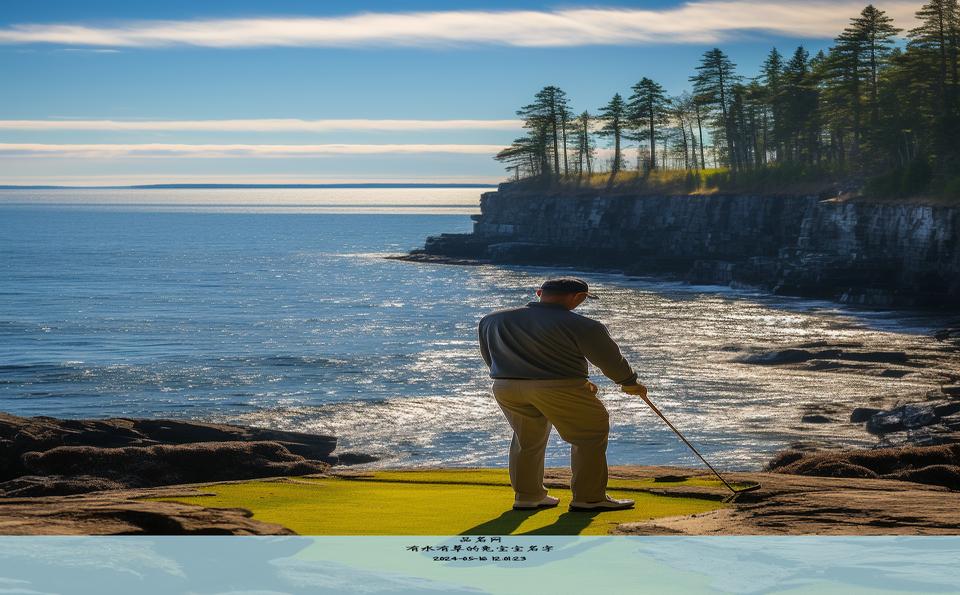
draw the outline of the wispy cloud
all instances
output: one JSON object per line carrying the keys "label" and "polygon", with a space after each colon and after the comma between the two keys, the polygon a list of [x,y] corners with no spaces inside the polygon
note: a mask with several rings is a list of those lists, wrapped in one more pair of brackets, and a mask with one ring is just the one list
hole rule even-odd
{"label": "wispy cloud", "polygon": [[183,120],[71,120],[0,120],[0,130],[65,131],[182,131],[293,132],[364,131],[425,131],[448,130],[514,130],[522,127],[520,120],[487,120],[465,119],[436,120],[398,119],[324,119],[318,120],[284,119]]}
{"label": "wispy cloud", "polygon": [[[590,8],[549,11],[524,10],[510,11],[447,11],[408,13],[367,13],[325,18],[300,17],[191,20],[187,21],[136,21],[107,26],[76,24],[16,24],[0,30],[0,43],[15,44],[43,43],[75,46],[132,47],[195,46],[217,48],[237,48],[271,46],[316,47],[501,45],[527,47],[546,47],[664,43],[711,43],[728,39],[743,31],[811,38],[831,38],[863,8],[863,0],[788,2],[772,0],[742,1],[708,0],[682,3],[674,7],[655,9]],[[901,23],[909,22],[921,3],[896,0],[880,6]]]}
{"label": "wispy cloud", "polygon": [[0,156],[19,157],[119,158],[126,157],[160,158],[165,157],[216,158],[243,157],[311,157],[339,155],[395,154],[418,154],[443,153],[492,155],[501,149],[501,145],[465,144],[322,144],[300,145],[250,144],[52,144],[27,143],[0,143]]}
{"label": "wispy cloud", "polygon": [[74,53],[88,53],[107,54],[120,53],[120,50],[104,48],[59,48],[51,51],[57,52]]}

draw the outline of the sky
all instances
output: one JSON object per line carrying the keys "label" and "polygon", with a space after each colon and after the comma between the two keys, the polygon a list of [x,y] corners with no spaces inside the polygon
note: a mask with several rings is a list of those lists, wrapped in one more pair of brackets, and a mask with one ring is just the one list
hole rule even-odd
{"label": "sky", "polygon": [[[0,18],[0,185],[105,185],[173,183],[498,182],[507,175],[492,155],[522,133],[514,112],[544,86],[554,84],[566,90],[575,111],[596,111],[616,92],[629,96],[631,86],[644,76],[657,80],[673,95],[689,88],[688,79],[704,51],[717,46],[727,52],[744,76],[754,76],[771,46],[788,55],[800,43],[813,53],[824,47],[865,4],[858,1],[730,0],[566,3],[481,1],[352,2],[215,0],[165,0],[161,2],[46,0],[42,2],[7,2]],[[907,29],[920,2],[897,0],[875,4]]]}

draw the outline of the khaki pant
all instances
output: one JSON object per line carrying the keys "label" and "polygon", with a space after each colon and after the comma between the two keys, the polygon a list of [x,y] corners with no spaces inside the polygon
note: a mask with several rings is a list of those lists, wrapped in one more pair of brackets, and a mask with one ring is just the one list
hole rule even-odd
{"label": "khaki pant", "polygon": [[571,444],[572,491],[574,502],[592,502],[604,500],[607,481],[606,449],[609,429],[609,417],[606,409],[596,395],[598,387],[585,379],[524,380],[494,379],[493,393],[514,432],[509,455],[509,476],[518,500],[535,501],[542,499],[548,491],[543,487],[544,457],[551,426],[555,427],[563,440]]}

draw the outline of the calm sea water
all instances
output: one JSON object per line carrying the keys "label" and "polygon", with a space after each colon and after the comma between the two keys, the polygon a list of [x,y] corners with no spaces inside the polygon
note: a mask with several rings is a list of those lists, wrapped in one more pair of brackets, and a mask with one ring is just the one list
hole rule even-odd
{"label": "calm sea water", "polygon": [[[376,190],[0,191],[0,409],[16,414],[72,417],[161,416],[230,422],[339,435],[342,449],[378,453],[384,466],[505,464],[510,432],[488,390],[489,381],[475,344],[475,323],[488,310],[527,303],[540,279],[558,271],[533,267],[465,267],[406,263],[382,258],[419,246],[428,234],[468,231],[481,189]],[[604,297],[581,311],[605,321],[665,412],[721,466],[754,470],[792,440],[820,438],[854,445],[870,442],[856,425],[800,424],[808,407],[832,403],[860,405],[871,395],[930,388],[916,381],[861,375],[792,372],[737,363],[737,358],[756,346],[776,347],[803,341],[858,341],[881,350],[924,347],[937,320],[917,316],[858,312],[823,303],[611,275],[582,273]],[[601,379],[602,396],[612,415],[611,464],[698,464],[641,402]],[[569,450],[555,435],[547,456],[549,465],[565,465]]]}

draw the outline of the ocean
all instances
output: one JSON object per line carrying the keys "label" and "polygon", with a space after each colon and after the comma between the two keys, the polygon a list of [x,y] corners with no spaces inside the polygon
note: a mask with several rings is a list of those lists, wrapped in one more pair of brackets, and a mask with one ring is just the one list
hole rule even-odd
{"label": "ocean", "polygon": [[[384,259],[422,245],[427,235],[469,231],[482,189],[378,189],[0,190],[0,410],[18,415],[70,417],[175,417],[338,435],[341,450],[373,453],[382,459],[373,466],[505,465],[510,431],[489,391],[489,380],[476,346],[476,321],[489,310],[525,304],[544,277],[572,271],[524,266],[451,266]],[[823,406],[858,407],[872,396],[934,388],[919,381],[871,375],[792,371],[740,363],[745,353],[816,341],[855,341],[879,350],[923,348],[940,321],[922,314],[860,311],[830,303],[781,297],[723,287],[701,287],[621,275],[579,272],[602,297],[577,311],[604,321],[664,412],[720,467],[759,470],[774,452],[797,440],[828,440],[837,444],[864,445],[874,442],[855,424],[801,424],[802,415]],[[595,376],[611,415],[610,464],[699,464],[642,402]],[[570,449],[553,434],[547,464],[566,465]]]}

